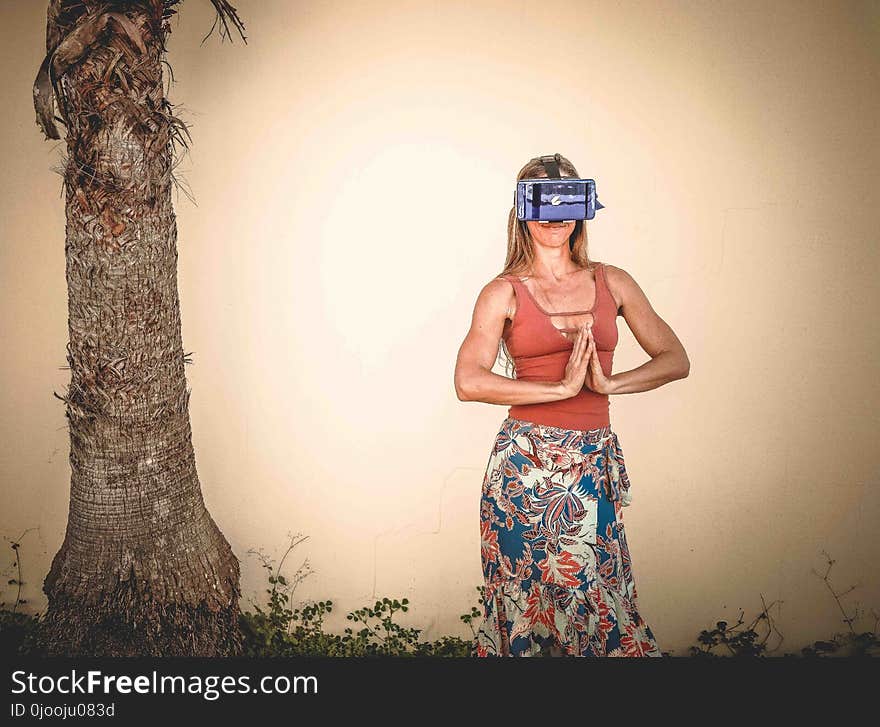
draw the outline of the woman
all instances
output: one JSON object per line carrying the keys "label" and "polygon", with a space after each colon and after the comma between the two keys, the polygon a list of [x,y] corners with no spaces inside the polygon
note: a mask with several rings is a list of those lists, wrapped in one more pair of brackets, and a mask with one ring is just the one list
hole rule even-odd
{"label": "woman", "polygon": [[[458,399],[510,406],[487,463],[480,502],[481,558],[485,582],[484,613],[473,645],[476,656],[532,656],[546,653],[571,656],[662,656],[652,631],[640,616],[621,509],[630,503],[629,482],[620,443],[610,425],[609,396],[650,390],[689,374],[689,359],[677,336],[653,308],[633,278],[621,268],[589,260],[584,221],[549,223],[518,220],[512,207],[509,217],[507,257],[503,273],[484,285],[476,301],[471,326],[459,351],[454,375]],[[618,340],[616,316],[621,315],[651,360],[629,371],[612,374],[612,356]],[[491,370],[500,353],[513,360],[515,378],[495,374]],[[517,180],[547,176],[537,157],[521,168]],[[580,178],[570,160],[558,156],[560,176]]]}

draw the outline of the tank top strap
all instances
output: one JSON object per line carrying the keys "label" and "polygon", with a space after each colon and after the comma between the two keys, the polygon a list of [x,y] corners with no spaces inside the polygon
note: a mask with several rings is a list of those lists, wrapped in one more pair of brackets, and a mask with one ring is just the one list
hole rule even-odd
{"label": "tank top strap", "polygon": [[600,287],[604,289],[604,293],[606,300],[610,303],[611,307],[616,309],[616,303],[612,295],[608,286],[606,274],[606,264],[603,262],[598,265],[596,272],[597,289],[596,293],[597,297],[597,308],[599,304],[598,296],[600,295]]}
{"label": "tank top strap", "polygon": [[515,320],[521,320],[529,314],[534,315],[539,314],[528,290],[523,282],[516,275],[508,273],[497,277],[509,281],[513,285],[516,302],[517,315]]}
{"label": "tank top strap", "polygon": [[600,285],[604,287],[607,292],[607,281],[605,275],[605,262],[598,264],[596,271],[597,291],[598,296],[598,286]]}
{"label": "tank top strap", "polygon": [[520,288],[524,286],[523,282],[516,276],[509,273],[504,275],[498,276],[500,280],[501,279],[506,280],[512,284],[517,292],[518,293]]}

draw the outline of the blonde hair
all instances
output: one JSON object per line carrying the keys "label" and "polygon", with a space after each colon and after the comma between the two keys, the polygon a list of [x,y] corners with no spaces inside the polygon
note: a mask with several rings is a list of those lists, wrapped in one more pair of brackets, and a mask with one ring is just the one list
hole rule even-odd
{"label": "blonde hair", "polygon": [[[503,269],[498,277],[509,274],[520,275],[529,274],[535,259],[532,238],[525,221],[518,220],[515,206],[512,204],[508,216],[507,253]],[[589,258],[587,232],[584,220],[576,220],[574,229],[569,239],[572,262],[579,268],[592,269],[592,263]],[[538,158],[533,158],[522,167],[516,177],[517,182],[523,179],[546,177],[546,171]],[[512,378],[516,377],[515,363],[507,348],[506,343],[502,337],[499,342],[499,350],[496,360],[501,359],[504,363],[505,373]],[[581,177],[574,165],[565,157],[560,155],[558,164],[560,176],[577,178]]]}

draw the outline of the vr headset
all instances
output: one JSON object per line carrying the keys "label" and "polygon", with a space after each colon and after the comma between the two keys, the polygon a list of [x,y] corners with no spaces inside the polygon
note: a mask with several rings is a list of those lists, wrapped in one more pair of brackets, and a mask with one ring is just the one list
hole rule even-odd
{"label": "vr headset", "polygon": [[597,199],[594,179],[562,178],[559,173],[560,153],[533,158],[533,160],[540,160],[547,174],[547,178],[536,178],[520,180],[517,184],[514,201],[519,221],[538,221],[543,222],[589,220],[594,218],[596,210],[605,208]]}

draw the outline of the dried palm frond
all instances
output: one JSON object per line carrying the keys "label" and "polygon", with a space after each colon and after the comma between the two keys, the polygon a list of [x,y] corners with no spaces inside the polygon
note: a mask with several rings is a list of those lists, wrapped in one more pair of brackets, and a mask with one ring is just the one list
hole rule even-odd
{"label": "dried palm frond", "polygon": [[[110,0],[96,4],[89,11],[86,3],[52,0],[48,13],[47,53],[41,64],[33,86],[33,95],[37,124],[48,139],[61,139],[55,121],[67,124],[67,118],[63,87],[59,81],[67,71],[97,47],[106,47],[105,36],[110,20],[114,21],[141,54],[146,53],[146,48],[140,31],[123,11],[126,6],[136,5],[147,8],[154,23],[163,24],[174,14],[181,0],[132,0],[128,3]],[[202,43],[210,36],[219,23],[221,42],[224,37],[232,40],[229,25],[233,24],[246,44],[245,27],[234,7],[226,0],[211,0],[216,10],[215,21]],[[117,60],[124,55],[134,58],[131,49],[122,44],[117,44]],[[164,39],[166,33],[156,32],[157,36],[163,39],[162,51],[165,52]],[[115,62],[108,67],[108,76],[115,71]],[[120,74],[120,81],[124,84],[126,79]],[[56,102],[61,115],[55,113]],[[120,36],[114,36],[115,43]]]}
{"label": "dried palm frond", "polygon": [[244,24],[240,19],[235,8],[226,0],[211,0],[216,10],[216,17],[211,29],[203,39],[202,43],[210,36],[219,21],[221,25],[221,32],[220,30],[221,42],[224,36],[232,42],[232,37],[229,31],[228,21],[231,21],[236,27],[243,40],[247,43],[246,37],[244,34]]}

